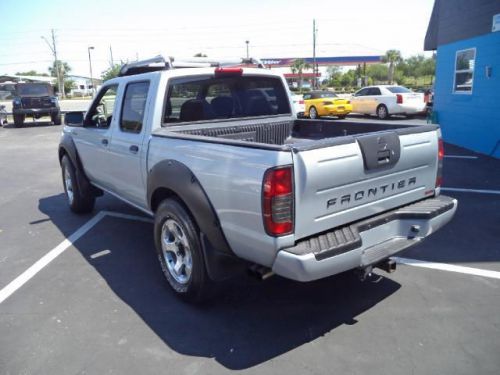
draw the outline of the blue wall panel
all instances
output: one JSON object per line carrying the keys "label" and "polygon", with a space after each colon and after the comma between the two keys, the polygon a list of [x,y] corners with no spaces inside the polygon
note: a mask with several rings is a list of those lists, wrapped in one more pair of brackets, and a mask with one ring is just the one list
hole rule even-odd
{"label": "blue wall panel", "polygon": [[[435,101],[434,108],[437,113],[445,141],[483,153],[500,158],[500,31],[438,47],[437,54],[435,93]],[[455,58],[457,51],[476,47],[473,88],[472,94],[453,94]],[[491,66],[491,78],[486,77],[486,66]]]}

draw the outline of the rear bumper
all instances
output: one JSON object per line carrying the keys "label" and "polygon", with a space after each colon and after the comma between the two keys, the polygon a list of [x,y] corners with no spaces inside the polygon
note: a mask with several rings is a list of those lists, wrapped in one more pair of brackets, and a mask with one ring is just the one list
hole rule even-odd
{"label": "rear bumper", "polygon": [[293,247],[279,251],[272,268],[275,273],[284,277],[299,281],[311,281],[340,273],[348,270],[375,264],[419,242],[445,225],[453,218],[457,208],[457,200],[444,196],[439,196],[420,201],[370,218],[345,227],[336,229],[299,242]]}
{"label": "rear bumper", "polygon": [[330,115],[346,115],[352,112],[352,105],[350,104],[346,104],[344,105],[328,105],[324,106],[324,110]]}
{"label": "rear bumper", "polygon": [[413,105],[397,104],[391,109],[393,110],[389,110],[391,114],[417,114],[422,113],[425,111],[426,107],[426,103],[424,102],[420,105]]}

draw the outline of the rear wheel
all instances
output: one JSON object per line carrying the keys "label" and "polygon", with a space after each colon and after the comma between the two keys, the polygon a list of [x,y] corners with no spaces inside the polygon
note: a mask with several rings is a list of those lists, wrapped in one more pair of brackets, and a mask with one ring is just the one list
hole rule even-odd
{"label": "rear wheel", "polygon": [[25,115],[23,114],[13,114],[14,122],[15,127],[22,127],[24,123],[25,119]]}
{"label": "rear wheel", "polygon": [[389,113],[387,108],[386,106],[382,104],[377,107],[377,111],[376,112],[379,119],[383,120],[388,118],[389,117]]}
{"label": "rear wheel", "polygon": [[77,181],[76,171],[69,157],[65,155],[61,160],[62,176],[64,188],[69,207],[73,212],[81,214],[82,213],[88,213],[93,210],[95,203],[95,196],[89,192],[85,193],[82,192]]}
{"label": "rear wheel", "polygon": [[210,284],[204,261],[199,234],[199,229],[186,208],[176,199],[166,199],[160,205],[155,215],[154,234],[156,251],[164,274],[170,286],[179,297],[189,302],[200,302],[207,297]]}
{"label": "rear wheel", "polygon": [[309,116],[311,119],[315,119],[319,118],[318,112],[317,111],[315,107],[310,107],[309,112]]}

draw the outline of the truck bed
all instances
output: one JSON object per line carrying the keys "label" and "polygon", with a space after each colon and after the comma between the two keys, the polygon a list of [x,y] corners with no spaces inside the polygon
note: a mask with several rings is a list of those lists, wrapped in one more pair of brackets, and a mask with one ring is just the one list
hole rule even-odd
{"label": "truck bed", "polygon": [[311,149],[325,147],[336,144],[341,144],[353,142],[356,135],[365,135],[378,132],[390,131],[401,135],[418,133],[437,130],[438,126],[432,125],[409,125],[393,124],[386,122],[360,123],[341,120],[311,120],[307,119],[285,120],[265,120],[252,120],[228,121],[226,126],[222,121],[215,124],[194,124],[183,126],[173,126],[159,129],[152,134],[156,136],[192,138],[202,141],[263,148],[282,149],[296,148],[303,149]]}

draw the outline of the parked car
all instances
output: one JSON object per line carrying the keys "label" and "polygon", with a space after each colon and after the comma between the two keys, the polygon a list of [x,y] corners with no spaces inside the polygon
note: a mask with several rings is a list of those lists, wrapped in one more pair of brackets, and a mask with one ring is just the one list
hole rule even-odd
{"label": "parked car", "polygon": [[8,123],[7,118],[7,114],[6,107],[4,105],[0,105],[0,126],[5,125]]}
{"label": "parked car", "polygon": [[335,93],[328,91],[312,91],[312,92],[304,94],[305,110],[305,116],[312,119],[316,119],[322,116],[335,116],[343,120],[352,110],[352,106],[349,100],[338,97]]}
{"label": "parked car", "polygon": [[222,281],[248,268],[263,278],[273,273],[298,281],[309,281],[356,269],[366,276],[376,265],[392,272],[396,264],[388,258],[403,249],[417,244],[451,220],[457,207],[457,200],[440,195],[443,149],[438,126],[371,123],[359,124],[294,118],[285,78],[279,73],[265,69],[234,67],[210,67],[173,70],[168,60],[158,58],[124,65],[119,77],[106,81],[86,112],[68,112],[58,152],[67,204],[74,213],[92,212],[96,198],[106,191],[154,218],[153,235],[157,254],[166,280],[178,296],[191,301],[202,299],[212,281]]}
{"label": "parked car", "polygon": [[352,108],[353,112],[362,114],[375,115],[380,119],[386,119],[392,115],[397,114],[411,116],[417,114],[424,113],[426,109],[426,104],[423,93],[417,93],[403,86],[386,85],[373,86],[365,87],[356,92],[351,98]]}
{"label": "parked car", "polygon": [[57,96],[54,95],[53,87],[47,83],[20,83],[16,85],[16,91],[13,100],[13,104],[12,111],[14,119],[14,125],[18,127],[22,126],[27,115],[37,119],[43,116],[50,116],[54,125],[61,125],[61,114]]}
{"label": "parked car", "polygon": [[305,103],[302,95],[291,93],[292,102],[294,107],[295,111],[297,117],[300,118],[304,117],[305,109]]}

